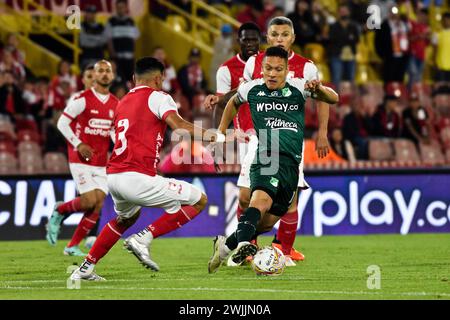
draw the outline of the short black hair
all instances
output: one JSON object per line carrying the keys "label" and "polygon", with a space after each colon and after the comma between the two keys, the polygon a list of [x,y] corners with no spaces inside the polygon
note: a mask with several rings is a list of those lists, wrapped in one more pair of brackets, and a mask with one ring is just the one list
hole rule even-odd
{"label": "short black hair", "polygon": [[268,27],[270,27],[273,25],[286,25],[290,26],[294,33],[294,28],[292,20],[284,16],[278,16],[273,18],[269,21]]}
{"label": "short black hair", "polygon": [[270,47],[266,49],[264,57],[279,57],[283,59],[287,62],[288,60],[288,52],[282,48],[281,47],[273,46],[275,47]]}
{"label": "short black hair", "polygon": [[115,5],[116,3],[116,5],[120,3],[124,3],[128,5],[128,0],[116,0]]}
{"label": "short black hair", "polygon": [[156,59],[152,57],[144,57],[142,58],[137,60],[135,64],[135,74],[138,76],[143,75],[143,74],[155,71],[159,71],[163,73],[165,68],[163,64],[159,61]]}
{"label": "short black hair", "polygon": [[260,37],[261,37],[261,32],[259,28],[255,23],[251,22],[247,22],[243,24],[242,24],[238,30],[238,37],[241,37],[243,31],[246,30],[253,30],[257,32]]}
{"label": "short black hair", "polygon": [[86,65],[82,72],[82,76],[84,76],[84,73],[87,71],[96,69],[95,68],[95,64],[91,63],[87,64],[89,65]]}

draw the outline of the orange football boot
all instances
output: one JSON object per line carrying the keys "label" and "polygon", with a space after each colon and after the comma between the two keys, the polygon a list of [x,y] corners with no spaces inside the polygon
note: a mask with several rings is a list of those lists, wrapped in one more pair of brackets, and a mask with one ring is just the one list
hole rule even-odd
{"label": "orange football boot", "polygon": [[[298,251],[293,247],[289,255],[290,256],[292,260],[297,261],[302,261],[306,258],[305,257],[302,253]],[[272,246],[277,248],[281,250],[282,250],[282,245],[278,243],[272,243]]]}

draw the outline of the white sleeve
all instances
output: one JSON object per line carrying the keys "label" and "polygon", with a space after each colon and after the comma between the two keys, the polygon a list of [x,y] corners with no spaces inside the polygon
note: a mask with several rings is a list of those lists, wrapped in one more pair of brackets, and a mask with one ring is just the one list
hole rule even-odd
{"label": "white sleeve", "polygon": [[85,108],[86,102],[84,97],[78,98],[78,96],[76,96],[70,98],[65,109],[64,109],[63,113],[73,120],[74,119],[85,110]]}
{"label": "white sleeve", "polygon": [[305,89],[304,87],[307,80],[308,79],[302,78],[293,78],[286,81],[290,82],[288,83],[298,89],[302,94],[305,100],[310,97],[311,97],[311,92],[306,90]]}
{"label": "white sleeve", "polygon": [[216,77],[216,88],[217,86],[216,92],[219,94],[225,94],[231,91],[231,75],[228,67],[224,66],[222,66],[217,70]]}
{"label": "white sleeve", "polygon": [[165,93],[158,91],[153,91],[150,95],[148,99],[148,106],[151,112],[159,119],[164,120],[170,112],[178,112],[178,107],[177,105],[171,96]]}
{"label": "white sleeve", "polygon": [[59,119],[57,123],[57,127],[60,132],[61,132],[68,142],[72,144],[75,148],[80,144],[83,142],[74,134],[74,133],[70,126],[71,121],[73,120],[64,114],[62,114]]}
{"label": "white sleeve", "polygon": [[61,132],[68,142],[72,144],[75,148],[82,142],[75,134],[71,128],[70,123],[80,114],[84,111],[85,107],[85,97],[79,98],[71,99],[64,110],[58,121],[57,126],[58,130]]}
{"label": "white sleeve", "polygon": [[304,79],[306,79],[307,81],[316,80],[320,80],[319,77],[319,73],[317,68],[315,64],[311,62],[307,62],[304,67],[304,75],[303,73]]}
{"label": "white sleeve", "polygon": [[256,79],[258,80],[254,80],[247,82],[243,82],[239,85],[237,93],[238,97],[239,100],[243,103],[248,101],[248,95],[249,91],[262,79]]}
{"label": "white sleeve", "polygon": [[253,79],[253,75],[255,67],[256,56],[251,56],[247,61],[245,65],[243,77],[244,79],[244,81],[249,81]]}

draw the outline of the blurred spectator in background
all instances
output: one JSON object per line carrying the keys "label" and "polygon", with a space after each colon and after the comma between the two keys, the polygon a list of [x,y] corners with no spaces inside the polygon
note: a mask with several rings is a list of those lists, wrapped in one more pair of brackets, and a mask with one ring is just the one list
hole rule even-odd
{"label": "blurred spectator in background", "polygon": [[105,33],[105,29],[103,25],[96,22],[96,16],[97,8],[93,5],[86,6],[84,20],[81,25],[81,28],[79,38],[79,46],[83,51],[80,58],[80,69],[84,70],[87,65],[92,64],[104,58],[104,51],[106,47],[107,41]]}
{"label": "blurred spectator in background", "polygon": [[422,77],[424,69],[425,51],[430,41],[430,28],[428,22],[428,9],[425,8],[418,11],[417,17],[417,21],[410,21],[409,39],[410,43],[410,55],[408,69],[408,73],[409,79],[408,88],[411,89],[414,82],[422,82]]}
{"label": "blurred spectator in background", "polygon": [[27,97],[26,91],[24,94],[24,99],[28,104],[28,108],[30,113],[34,118],[38,124],[39,127],[42,127],[42,122],[45,117],[45,111],[47,108],[49,92],[49,79],[46,77],[38,77],[34,83],[34,87]]}
{"label": "blurred spectator in background", "polygon": [[401,136],[402,125],[400,116],[397,111],[398,107],[398,97],[394,95],[387,95],[384,100],[384,103],[379,106],[377,110],[373,116],[373,135],[375,136],[393,138],[397,138]]}
{"label": "blurred spectator in background", "polygon": [[[378,7],[380,15],[381,21],[388,19],[391,8],[396,5],[396,1],[394,0],[371,0],[369,3],[369,5],[375,5]],[[366,23],[365,21],[364,24]],[[363,1],[365,0],[361,0]]]}
{"label": "blurred spectator in background", "polygon": [[292,20],[294,27],[294,31],[296,36],[295,43],[301,47],[308,43],[314,42],[316,36],[314,28],[314,23],[312,19],[310,10],[309,9],[309,3],[305,0],[298,0],[295,5],[295,11],[287,15]]}
{"label": "blurred spectator in background", "polygon": [[25,66],[25,55],[24,51],[20,50],[19,47],[19,39],[18,34],[14,33],[11,33],[7,35],[6,42],[6,46],[12,48],[12,54],[15,60],[16,61],[23,66]]}
{"label": "blurred spectator in background", "polygon": [[60,87],[62,82],[68,83],[69,84],[70,94],[72,94],[78,91],[78,82],[77,77],[74,73],[73,75],[71,68],[71,64],[67,61],[65,60],[61,60],[58,65],[58,74],[54,76],[51,82],[50,87],[51,90],[56,90],[59,85]]}
{"label": "blurred spectator in background", "polygon": [[7,45],[3,50],[1,59],[0,64],[0,72],[9,72],[12,76],[15,84],[19,86],[23,84],[26,75],[25,71],[24,66],[15,60],[14,56],[15,48]]}
{"label": "blurred spectator in background", "polygon": [[2,84],[0,88],[0,114],[8,116],[11,120],[15,119],[15,116],[24,114],[25,110],[25,104],[22,97],[22,92],[16,83],[13,73],[8,70],[4,71],[0,71],[2,75]]}
{"label": "blurred spectator in background", "polygon": [[421,106],[419,99],[417,95],[411,95],[408,106],[402,113],[403,123],[403,129],[402,136],[413,141],[417,144],[421,143],[428,144],[430,143],[430,135],[432,131],[432,125],[427,112],[426,109]]}
{"label": "blurred spectator in background", "polygon": [[409,49],[408,32],[408,26],[401,18],[398,11],[398,8],[394,6],[390,9],[389,18],[381,24],[381,29],[377,29],[375,35],[375,46],[377,54],[379,55],[383,62],[383,67],[382,76],[385,84],[392,81],[403,82],[409,58],[408,53]]}
{"label": "blurred spectator in background", "polygon": [[163,158],[159,166],[159,171],[165,174],[182,173],[215,173],[214,161],[209,151],[203,146],[201,142],[197,141],[187,142],[189,141],[182,141],[180,142],[172,142],[173,146],[170,153]]}
{"label": "blurred spectator in background", "polygon": [[116,15],[109,18],[106,28],[106,33],[108,40],[108,47],[111,59],[115,61],[117,65],[117,74],[125,81],[131,81],[134,70],[135,48],[135,41],[140,35],[139,29],[136,27],[132,18],[128,16],[128,5],[127,0],[116,0]]}
{"label": "blurred spectator in background", "polygon": [[74,93],[71,87],[71,85],[66,79],[62,79],[56,87],[50,87],[47,104],[47,109],[45,110],[47,119],[53,115],[54,111],[58,111],[63,110],[66,106],[67,102]]}
{"label": "blurred spectator in background", "polygon": [[[215,79],[217,70],[223,62],[228,60],[234,56],[233,43],[233,30],[230,24],[224,24],[221,29],[221,36],[216,39],[214,45],[212,60],[210,66],[210,79]],[[210,86],[210,91],[216,92],[215,81],[211,81]]]}
{"label": "blurred spectator in background", "polygon": [[55,111],[49,121],[47,121],[45,128],[45,135],[46,137],[44,145],[44,152],[59,152],[63,153],[67,155],[67,144],[65,139],[58,129],[57,124],[58,120],[62,113],[62,111]]}
{"label": "blurred spectator in background", "polygon": [[345,145],[343,134],[342,130],[339,128],[335,128],[331,131],[330,142],[330,146],[333,151],[339,156],[344,159],[348,160],[349,159]]}
{"label": "blurred spectator in background", "polygon": [[330,27],[328,44],[327,49],[330,61],[330,68],[333,84],[338,88],[341,80],[354,81],[356,66],[356,47],[359,40],[359,29],[355,22],[351,20],[349,7],[345,6],[339,7],[339,17],[337,22]]}
{"label": "blurred spectator in background", "polygon": [[178,80],[181,87],[182,93],[188,98],[191,105],[192,105],[193,97],[199,94],[205,94],[207,89],[207,83],[203,72],[200,64],[201,60],[201,51],[197,48],[192,48],[189,55],[189,61],[187,65],[182,66],[178,73]]}
{"label": "blurred spectator in background", "polygon": [[175,69],[170,63],[168,59],[167,55],[165,51],[162,47],[156,47],[153,51],[152,57],[153,57],[160,61],[160,62],[164,64],[165,68],[165,76],[162,87],[164,91],[169,92],[167,93],[172,93],[178,89],[179,87],[177,80],[176,70]]}
{"label": "blurred spectator in background", "polygon": [[344,139],[351,142],[355,150],[358,159],[368,159],[368,139],[372,132],[372,121],[366,110],[356,104],[352,106],[352,111],[344,117],[343,122],[343,131]]}
{"label": "blurred spectator in background", "polygon": [[256,23],[261,30],[266,30],[268,20],[272,14],[274,8],[271,2],[265,4],[262,0],[245,0],[246,6],[244,10],[238,14],[236,18],[239,22],[243,23],[250,22]]}
{"label": "blurred spectator in background", "polygon": [[443,15],[442,20],[442,24],[443,28],[433,36],[434,56],[434,61],[436,65],[436,75],[435,80],[439,82],[450,82],[450,12],[448,12]]}
{"label": "blurred spectator in background", "polygon": [[368,2],[367,0],[351,0],[347,1],[347,3],[348,7],[349,6],[351,14],[351,19],[360,26],[360,31],[364,30],[366,27],[366,25],[369,15],[367,12]]}
{"label": "blurred spectator in background", "polygon": [[322,43],[324,39],[327,35],[329,31],[329,27],[327,21],[327,17],[324,11],[321,3],[317,1],[313,1],[311,4],[311,11],[312,25],[315,32],[315,41],[321,43]]}

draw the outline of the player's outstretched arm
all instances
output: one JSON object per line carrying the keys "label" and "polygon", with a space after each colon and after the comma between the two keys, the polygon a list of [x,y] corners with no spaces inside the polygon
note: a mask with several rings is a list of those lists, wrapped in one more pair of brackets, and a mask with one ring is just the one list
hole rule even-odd
{"label": "player's outstretched arm", "polygon": [[[220,136],[216,133],[212,134],[204,129],[193,124],[183,119],[178,113],[172,112],[164,119],[168,126],[173,130],[180,129],[188,131],[192,140],[202,140],[210,142],[218,142],[216,141],[223,142],[225,139],[225,137],[217,137]],[[201,135],[198,134],[201,133]]]}
{"label": "player's outstretched arm", "polygon": [[335,104],[339,102],[339,97],[338,95],[332,88],[322,85],[320,81],[318,80],[310,80],[312,81],[307,81],[305,84],[305,90],[310,91],[312,95],[312,98],[321,101],[331,104]]}
{"label": "player's outstretched arm", "polygon": [[241,100],[239,98],[238,94],[234,94],[228,102],[229,103],[227,103],[221,118],[220,124],[218,129],[221,133],[225,134],[226,131],[231,122],[235,116],[237,112],[237,108],[242,104]]}

